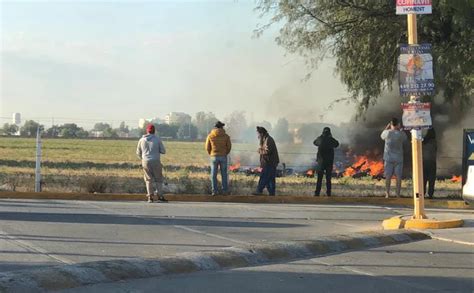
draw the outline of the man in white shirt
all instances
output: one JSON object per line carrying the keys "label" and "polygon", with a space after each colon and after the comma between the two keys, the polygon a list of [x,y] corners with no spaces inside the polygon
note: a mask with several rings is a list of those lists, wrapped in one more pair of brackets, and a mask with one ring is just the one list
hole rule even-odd
{"label": "man in white shirt", "polygon": [[400,124],[397,118],[392,118],[391,122],[388,124],[381,134],[381,137],[385,142],[383,160],[384,158],[384,171],[386,187],[386,198],[390,197],[391,180],[392,176],[396,176],[396,194],[398,198],[400,195],[402,174],[403,172],[403,145],[407,138],[406,134],[401,130]]}

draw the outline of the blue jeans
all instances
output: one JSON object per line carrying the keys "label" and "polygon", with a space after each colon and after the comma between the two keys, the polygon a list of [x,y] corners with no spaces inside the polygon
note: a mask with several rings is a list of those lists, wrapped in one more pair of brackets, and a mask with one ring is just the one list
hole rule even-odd
{"label": "blue jeans", "polygon": [[260,178],[258,183],[257,190],[258,193],[262,193],[265,187],[266,187],[269,193],[269,195],[275,195],[276,189],[276,182],[275,182],[277,166],[264,166],[260,175]]}
{"label": "blue jeans", "polygon": [[211,157],[211,176],[212,190],[213,194],[218,192],[217,172],[219,167],[220,167],[222,183],[222,191],[227,193],[228,189],[228,183],[227,162],[227,156],[213,156],[215,157]]}

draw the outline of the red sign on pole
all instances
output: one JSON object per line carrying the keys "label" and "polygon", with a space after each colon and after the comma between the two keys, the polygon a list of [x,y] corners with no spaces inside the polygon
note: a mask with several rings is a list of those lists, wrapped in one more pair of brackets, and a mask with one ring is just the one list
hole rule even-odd
{"label": "red sign on pole", "polygon": [[431,14],[432,12],[432,0],[396,0],[396,15],[413,14]]}

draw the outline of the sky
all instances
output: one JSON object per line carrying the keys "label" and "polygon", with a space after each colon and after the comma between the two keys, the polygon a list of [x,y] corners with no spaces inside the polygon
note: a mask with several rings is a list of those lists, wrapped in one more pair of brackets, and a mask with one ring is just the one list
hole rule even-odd
{"label": "sky", "polygon": [[0,29],[1,57],[0,86],[0,123],[11,122],[12,112],[20,112],[23,120],[33,119],[45,124],[75,122],[86,127],[96,122],[108,122],[116,126],[122,121],[135,128],[140,118],[164,117],[167,112],[185,112],[193,115],[199,111],[214,112],[218,118],[225,119],[232,111],[245,111],[249,120],[274,122],[282,116],[295,123],[324,121],[337,124],[349,120],[354,107],[349,105],[338,105],[328,113],[327,108],[331,101],[348,95],[334,74],[334,60],[324,60],[308,82],[303,80],[308,70],[300,56],[288,54],[274,42],[279,27],[270,28],[261,38],[254,38],[253,29],[265,22],[254,9],[255,1],[71,1],[0,1],[1,16]]}

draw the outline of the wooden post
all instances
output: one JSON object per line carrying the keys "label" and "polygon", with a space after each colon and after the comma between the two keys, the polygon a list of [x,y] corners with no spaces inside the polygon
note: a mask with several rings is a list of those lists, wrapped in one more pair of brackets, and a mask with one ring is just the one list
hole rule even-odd
{"label": "wooden post", "polygon": [[[422,139],[421,130],[412,130],[411,132],[412,140],[411,138],[412,152],[412,174],[413,182],[414,204],[414,212],[413,219],[422,219],[427,218],[425,214],[424,207],[424,188],[423,171],[422,148]],[[416,14],[407,14],[408,28],[408,41],[409,45],[418,44],[417,31],[417,23]],[[410,96],[410,103],[419,103],[418,97],[414,96]]]}

